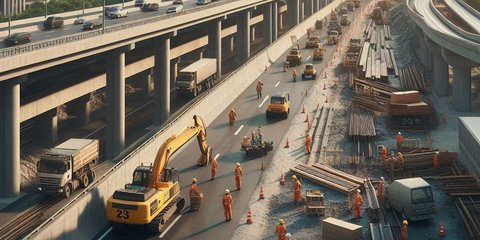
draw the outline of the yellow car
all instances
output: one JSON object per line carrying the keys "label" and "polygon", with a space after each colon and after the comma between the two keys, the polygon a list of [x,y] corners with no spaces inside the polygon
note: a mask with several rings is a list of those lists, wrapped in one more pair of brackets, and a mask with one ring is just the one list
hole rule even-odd
{"label": "yellow car", "polygon": [[302,80],[306,80],[304,79],[309,78],[316,79],[317,77],[317,72],[314,67],[313,64],[306,64],[305,67],[304,72],[302,74]]}
{"label": "yellow car", "polygon": [[289,109],[289,93],[285,92],[281,92],[274,94],[270,97],[270,101],[267,107],[266,114],[267,119],[268,119],[275,115],[279,115],[286,119],[287,117],[288,119]]}

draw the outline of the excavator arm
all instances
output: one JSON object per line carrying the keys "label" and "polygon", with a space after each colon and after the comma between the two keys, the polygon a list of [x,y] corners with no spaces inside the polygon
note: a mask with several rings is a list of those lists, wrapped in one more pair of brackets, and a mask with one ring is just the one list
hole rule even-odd
{"label": "excavator arm", "polygon": [[172,155],[179,149],[184,145],[189,142],[192,138],[196,136],[198,141],[199,147],[201,152],[201,156],[198,160],[198,165],[207,165],[212,158],[212,149],[208,145],[206,138],[206,129],[204,125],[203,121],[198,115],[194,115],[193,118],[194,122],[194,126],[188,126],[178,133],[172,136],[163,143],[159,149],[156,156],[148,184],[148,187],[156,188],[160,188],[159,184],[162,178],[162,173],[164,169],[167,165],[171,155]]}

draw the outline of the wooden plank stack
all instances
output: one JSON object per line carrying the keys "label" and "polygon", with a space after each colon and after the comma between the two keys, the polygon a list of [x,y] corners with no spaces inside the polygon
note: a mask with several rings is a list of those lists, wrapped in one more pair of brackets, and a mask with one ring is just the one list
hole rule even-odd
{"label": "wooden plank stack", "polygon": [[323,216],[325,213],[324,198],[324,194],[322,194],[320,190],[315,190],[307,189],[306,192],[305,197],[306,201],[305,205],[305,210],[307,214],[312,214],[320,216]]}
{"label": "wooden plank stack", "polygon": [[392,92],[396,92],[400,91],[398,89],[382,83],[378,82],[369,81],[356,78],[355,78],[354,82],[355,86],[355,94],[358,95],[362,95],[379,96],[386,99],[390,101],[391,96]]}
{"label": "wooden plank stack", "polygon": [[[293,172],[298,175],[308,179],[311,181],[326,187],[349,195],[353,194],[355,190],[359,188],[362,183],[358,184],[358,178],[354,176],[342,172],[338,170],[334,171],[325,166],[320,164],[308,165],[301,163],[296,166],[289,169]],[[356,182],[352,180],[357,179]]]}
{"label": "wooden plank stack", "polygon": [[363,230],[361,225],[358,225],[330,217],[322,221],[322,239],[335,240],[363,240]]}
{"label": "wooden plank stack", "polygon": [[448,195],[458,196],[480,195],[480,187],[478,179],[476,176],[468,175],[455,175],[451,176],[441,176],[433,178],[436,180],[435,185],[438,187],[442,187]]}
{"label": "wooden plank stack", "polygon": [[426,84],[423,75],[418,72],[416,66],[408,66],[407,68],[399,69],[400,84],[403,90],[417,90],[423,93],[426,91]]}
{"label": "wooden plank stack", "polygon": [[352,106],[350,117],[349,132],[349,136],[354,137],[352,136],[365,137],[375,137],[376,135],[375,125],[373,115],[373,113],[367,109],[354,106]]}
{"label": "wooden plank stack", "polygon": [[352,102],[354,106],[363,107],[361,108],[366,108],[372,111],[384,112],[388,112],[389,110],[389,102],[384,100],[385,99],[377,97],[359,96],[354,96]]}

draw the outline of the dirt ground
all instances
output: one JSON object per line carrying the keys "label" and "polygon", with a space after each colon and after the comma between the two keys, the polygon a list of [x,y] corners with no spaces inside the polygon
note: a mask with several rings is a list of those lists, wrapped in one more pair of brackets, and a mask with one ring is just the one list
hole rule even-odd
{"label": "dirt ground", "polygon": [[[291,175],[288,170],[300,162],[306,162],[306,157],[293,157],[294,149],[302,148],[304,143],[298,140],[291,142],[290,149],[278,149],[275,154],[271,165],[264,173],[259,185],[263,187],[266,196],[266,200],[257,200],[258,192],[253,196],[250,205],[255,223],[251,225],[245,225],[246,215],[242,218],[232,239],[275,239],[275,228],[279,219],[284,219],[292,239],[321,239],[321,222],[324,218],[333,217],[363,226],[364,239],[370,239],[369,226],[370,220],[364,212],[364,217],[359,220],[354,220],[346,195],[325,188],[302,178],[302,189],[320,189],[325,196],[326,215],[322,218],[305,215],[303,206],[297,206],[293,204],[293,189]],[[342,149],[342,161],[332,162],[329,157],[322,161],[338,169],[357,176],[377,179],[383,176],[389,181],[387,174],[377,159],[368,159],[353,168],[347,161],[348,156],[356,152],[357,147],[348,136],[348,129],[351,99],[354,95],[353,91],[347,86],[347,73],[343,68],[340,61],[333,59],[334,67],[327,69],[328,77],[325,81],[330,82],[339,77],[343,79],[339,87],[335,89],[321,90],[324,83],[320,81],[313,87],[314,95],[322,98],[327,94],[332,97],[331,105],[335,108],[328,138],[328,149]],[[427,131],[402,131],[404,138],[419,139],[422,146],[439,148],[441,150],[458,151],[458,116],[480,116],[480,100],[473,94],[472,113],[458,113],[451,104],[452,97],[438,97],[430,90],[423,98],[432,102],[437,112],[438,117],[445,113],[447,120],[446,124],[439,123],[437,130]],[[414,48],[417,44],[417,37],[422,34],[409,17],[403,2],[398,2],[388,14],[393,39],[387,43],[394,48],[399,67],[415,65],[424,73],[426,79],[432,79],[432,73],[421,65]],[[440,222],[444,223],[447,230],[447,239],[468,239],[467,231],[454,204],[453,198],[444,193],[441,189],[435,188],[433,192],[439,212],[434,219],[409,224],[409,239],[437,239]],[[389,128],[389,115],[376,113],[375,125],[377,136],[371,147],[375,150],[376,144],[382,144],[394,149],[396,131]],[[295,136],[302,132],[303,114],[297,113],[286,135]],[[365,21],[364,15],[355,30],[345,34],[353,38],[363,38],[363,32]],[[480,79],[480,69],[472,69],[473,86],[478,86]],[[286,173],[287,186],[279,186],[278,176],[282,172]],[[389,78],[389,84],[395,87],[400,87],[398,78]],[[399,228],[394,226],[394,235],[399,235]],[[393,215],[391,211],[387,210],[388,217],[391,221]],[[305,102],[315,102],[315,99],[306,98]]]}

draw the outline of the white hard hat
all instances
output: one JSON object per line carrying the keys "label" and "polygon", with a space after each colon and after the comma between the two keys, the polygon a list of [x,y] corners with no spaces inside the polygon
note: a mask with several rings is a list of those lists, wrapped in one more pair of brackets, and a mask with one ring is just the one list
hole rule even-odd
{"label": "white hard hat", "polygon": [[379,179],[384,180],[384,177],[382,177]]}
{"label": "white hard hat", "polygon": [[357,189],[356,192],[361,193],[361,190],[359,189]]}
{"label": "white hard hat", "polygon": [[240,162],[239,164],[237,161],[236,166],[240,166]]}
{"label": "white hard hat", "polygon": [[401,135],[401,132],[399,132],[397,133]]}
{"label": "white hard hat", "polygon": [[227,188],[225,191],[226,194],[229,194],[230,192],[229,188],[228,190]]}

